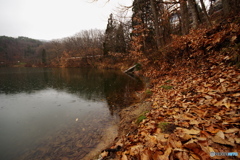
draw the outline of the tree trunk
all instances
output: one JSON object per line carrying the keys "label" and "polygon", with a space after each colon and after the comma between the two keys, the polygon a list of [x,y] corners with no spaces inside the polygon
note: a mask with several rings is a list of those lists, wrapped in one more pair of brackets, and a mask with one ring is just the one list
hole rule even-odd
{"label": "tree trunk", "polygon": [[154,21],[155,32],[157,47],[157,49],[161,48],[159,47],[163,45],[161,42],[160,37],[159,25],[158,20],[158,14],[155,7],[156,3],[155,5],[154,0],[150,0],[152,12],[153,14],[154,19],[153,23]]}
{"label": "tree trunk", "polygon": [[231,14],[237,14],[239,12],[240,2],[239,0],[222,0],[222,4],[223,8],[224,16],[229,16]]}
{"label": "tree trunk", "polygon": [[180,6],[181,22],[181,30],[183,35],[185,35],[189,33],[189,17],[187,5],[186,0],[180,0]]}
{"label": "tree trunk", "polygon": [[187,0],[189,5],[189,8],[191,12],[192,19],[193,23],[192,21],[193,25],[193,29],[196,29],[200,23],[199,16],[198,15],[198,11],[195,6],[196,3],[195,0]]}
{"label": "tree trunk", "polygon": [[210,26],[212,26],[212,24],[206,10],[205,4],[204,4],[203,0],[200,0],[201,5],[205,16],[208,24]]}
{"label": "tree trunk", "polygon": [[222,4],[223,8],[224,16],[228,16],[230,13],[230,7],[229,0],[222,0]]}

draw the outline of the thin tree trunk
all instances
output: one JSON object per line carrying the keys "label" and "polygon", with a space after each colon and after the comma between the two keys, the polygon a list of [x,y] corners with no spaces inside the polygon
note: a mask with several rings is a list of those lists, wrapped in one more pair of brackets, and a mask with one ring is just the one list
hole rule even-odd
{"label": "thin tree trunk", "polygon": [[189,8],[191,12],[193,23],[193,29],[196,29],[200,23],[198,15],[198,12],[195,6],[196,2],[195,4],[195,0],[187,0],[189,5]]}
{"label": "thin tree trunk", "polygon": [[231,0],[222,0],[222,4],[223,8],[224,16],[228,16],[230,13],[230,6],[229,1]]}
{"label": "thin tree trunk", "polygon": [[180,0],[180,6],[181,22],[181,30],[183,35],[185,35],[189,33],[189,17],[187,5],[186,0]]}
{"label": "thin tree trunk", "polygon": [[203,0],[200,0],[201,5],[204,12],[204,14],[207,20],[208,25],[211,26],[212,26],[212,24],[206,10],[205,4],[204,4]]}
{"label": "thin tree trunk", "polygon": [[160,35],[159,27],[158,18],[158,14],[155,7],[156,3],[155,5],[154,0],[150,0],[152,12],[153,14],[154,19],[153,23],[154,21],[155,32],[157,47],[158,50],[162,44],[163,45],[161,42]]}

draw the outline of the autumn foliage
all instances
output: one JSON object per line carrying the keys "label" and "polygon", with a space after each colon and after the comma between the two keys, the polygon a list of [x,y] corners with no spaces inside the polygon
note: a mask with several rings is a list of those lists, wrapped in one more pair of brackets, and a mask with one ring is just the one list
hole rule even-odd
{"label": "autumn foliage", "polygon": [[[239,64],[237,57],[239,57],[240,28],[239,17],[234,18],[226,20],[210,29],[202,28],[196,30],[192,30],[190,34],[183,36],[173,36],[170,44],[162,48],[160,52],[145,56],[141,61],[144,68],[143,74],[151,79],[151,87],[148,88],[152,93],[152,97],[145,100],[151,103],[152,109],[142,115],[136,131],[119,136],[114,144],[111,148],[115,149],[120,147],[115,154],[105,151],[100,155],[108,159],[113,159],[130,160],[134,159],[149,160],[160,160],[177,159],[181,160],[220,159],[240,159],[240,127],[239,129],[240,115],[239,109],[240,103],[240,70],[237,68]],[[217,156],[211,157],[210,152],[237,152],[239,156],[235,157]],[[136,125],[136,120],[128,124],[130,129]]]}

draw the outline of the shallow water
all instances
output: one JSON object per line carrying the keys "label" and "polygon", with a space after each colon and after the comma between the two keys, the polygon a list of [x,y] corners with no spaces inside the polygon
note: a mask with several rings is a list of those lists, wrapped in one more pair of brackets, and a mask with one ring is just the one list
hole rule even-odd
{"label": "shallow water", "polygon": [[[95,149],[104,136],[107,128],[114,128],[118,121],[118,114],[119,109],[127,105],[129,101],[129,97],[134,90],[139,89],[142,85],[140,81],[132,79],[120,72],[113,71],[70,69],[25,68],[0,68],[0,159],[10,160],[15,159],[81,159]],[[116,135],[117,132],[115,128],[110,135]]]}

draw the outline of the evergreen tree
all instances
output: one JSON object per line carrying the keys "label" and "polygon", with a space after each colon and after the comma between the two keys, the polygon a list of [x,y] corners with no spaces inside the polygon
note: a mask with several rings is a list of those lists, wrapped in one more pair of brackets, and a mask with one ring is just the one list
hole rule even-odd
{"label": "evergreen tree", "polygon": [[126,51],[126,45],[124,33],[124,28],[122,23],[121,22],[118,26],[117,30],[116,31],[116,43],[115,50],[116,52],[125,53]]}
{"label": "evergreen tree", "polygon": [[116,27],[114,23],[113,16],[114,15],[110,14],[110,18],[109,16],[107,27],[105,33],[105,39],[103,44],[104,50],[104,55],[108,55],[109,51],[113,51],[113,50],[115,43],[115,33],[114,35],[115,29]]}
{"label": "evergreen tree", "polygon": [[122,23],[118,24],[113,18],[113,16],[114,15],[110,14],[110,18],[109,16],[107,27],[105,33],[105,39],[103,45],[104,55],[108,55],[109,52],[119,52],[123,53],[126,52],[126,45],[124,31],[124,27]]}

